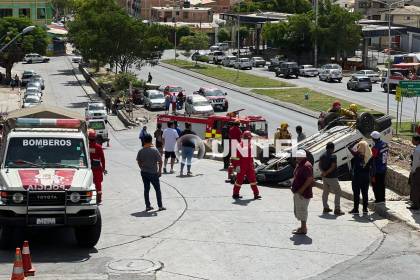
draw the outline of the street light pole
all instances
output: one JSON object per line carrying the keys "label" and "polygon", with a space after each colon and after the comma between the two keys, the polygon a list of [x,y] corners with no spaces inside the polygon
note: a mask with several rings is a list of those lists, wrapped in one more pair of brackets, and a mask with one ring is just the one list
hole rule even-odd
{"label": "street light pole", "polygon": [[318,0],[315,0],[315,19],[316,33],[314,45],[314,67],[316,68],[318,64],[318,47],[317,40],[318,22]]}
{"label": "street light pole", "polygon": [[391,4],[388,4],[388,54],[387,77],[387,115],[389,115],[390,105],[390,79],[391,59],[391,13]]}
{"label": "street light pole", "polygon": [[5,50],[12,44],[21,36],[34,30],[35,28],[35,26],[29,26],[25,28],[10,41],[0,49],[0,53],[1,53]]}
{"label": "street light pole", "polygon": [[236,78],[240,77],[239,76],[239,71],[240,65],[239,67],[240,50],[240,14],[238,14],[237,17],[237,21],[238,25],[237,32],[238,33],[237,36],[237,64],[238,62],[237,73]]}

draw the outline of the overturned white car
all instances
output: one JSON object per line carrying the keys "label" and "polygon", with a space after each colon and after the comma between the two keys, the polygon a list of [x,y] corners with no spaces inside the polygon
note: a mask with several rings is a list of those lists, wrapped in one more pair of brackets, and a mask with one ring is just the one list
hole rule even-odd
{"label": "overturned white car", "polygon": [[363,139],[371,143],[370,137],[370,133],[375,130],[380,132],[383,140],[387,142],[391,140],[392,135],[391,124],[391,118],[387,116],[376,117],[368,113],[363,113],[354,121],[340,118],[329,123],[326,127],[315,134],[277,154],[272,154],[272,158],[265,163],[259,164],[256,169],[257,177],[257,182],[262,183],[273,184],[287,182],[292,179],[295,166],[295,162],[292,153],[293,150],[302,149],[306,151],[308,159],[313,165],[315,178],[320,177],[321,173],[318,166],[319,159],[324,152],[327,143],[332,141],[335,145],[335,153],[337,156],[337,164],[339,173],[339,177],[346,177],[349,173],[350,162],[353,155],[349,152],[348,147]]}

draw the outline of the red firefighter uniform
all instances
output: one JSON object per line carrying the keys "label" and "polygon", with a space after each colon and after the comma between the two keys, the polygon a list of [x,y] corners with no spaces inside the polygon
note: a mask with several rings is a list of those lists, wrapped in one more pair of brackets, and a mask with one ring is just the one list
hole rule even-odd
{"label": "red firefighter uniform", "polygon": [[250,184],[252,190],[254,194],[254,199],[258,199],[261,198],[257,185],[253,158],[252,155],[252,145],[251,141],[252,135],[250,131],[244,131],[243,136],[244,141],[242,141],[240,145],[244,153],[238,152],[239,160],[239,165],[240,169],[237,175],[233,190],[233,198],[236,199],[243,198],[239,195],[241,187],[243,183],[245,176]]}
{"label": "red firefighter uniform", "polygon": [[241,142],[242,134],[242,132],[238,125],[240,124],[239,120],[235,120],[232,127],[231,126],[228,132],[229,142],[229,152],[230,164],[227,171],[228,171],[228,177],[227,181],[230,181],[232,176],[233,176],[233,172],[236,167],[239,166],[239,158],[237,157],[233,157],[231,156],[232,150],[233,145],[238,144]]}
{"label": "red firefighter uniform", "polygon": [[97,193],[97,203],[102,203],[102,188],[103,174],[105,170],[105,159],[103,149],[101,145],[96,142],[96,131],[89,131],[89,149],[90,155],[91,165],[93,176],[93,180]]}

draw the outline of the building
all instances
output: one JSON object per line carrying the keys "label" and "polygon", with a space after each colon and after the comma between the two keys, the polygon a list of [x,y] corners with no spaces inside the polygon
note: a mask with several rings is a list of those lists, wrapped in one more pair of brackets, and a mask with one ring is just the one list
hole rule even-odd
{"label": "building", "polygon": [[351,12],[355,11],[354,10],[355,0],[336,0],[332,3],[337,4],[341,7]]}
{"label": "building", "polygon": [[[355,0],[354,11],[357,12],[361,13],[366,19],[376,20],[380,20],[381,18],[381,14],[386,10],[388,10],[388,4],[396,3],[399,1],[382,0],[378,1],[372,0]],[[420,0],[407,0],[406,2],[411,4],[410,5],[420,6]],[[392,8],[404,7],[404,2],[398,2],[401,3],[397,5],[393,5]]]}
{"label": "building", "polygon": [[196,23],[213,22],[213,13],[211,8],[201,8],[197,7],[183,8],[180,9],[172,7],[152,7],[151,12],[151,21],[166,22],[173,21],[174,19],[178,22],[186,22]]}
{"label": "building", "polygon": [[38,24],[47,24],[51,22],[53,18],[53,8],[50,0],[0,0],[0,17],[27,17],[31,19],[33,23]]}
{"label": "building", "polygon": [[[405,6],[397,8],[391,11],[390,16],[391,14],[391,23],[393,24],[413,27],[420,28],[420,7],[411,5],[409,6]],[[387,21],[388,21],[389,16],[389,12],[387,11],[382,13],[382,20]]]}

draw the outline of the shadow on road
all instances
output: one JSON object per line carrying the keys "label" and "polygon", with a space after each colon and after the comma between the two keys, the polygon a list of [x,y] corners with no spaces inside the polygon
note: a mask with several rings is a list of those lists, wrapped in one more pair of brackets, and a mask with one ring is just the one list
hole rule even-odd
{"label": "shadow on road", "polygon": [[[25,240],[29,241],[32,260],[39,263],[62,262],[74,262],[72,263],[84,262],[90,259],[92,254],[99,252],[95,249],[91,249],[83,248],[78,246],[74,237],[73,230],[69,228],[58,228],[54,229],[48,228],[50,229],[32,229],[25,232]],[[13,263],[14,259],[15,250],[13,248],[6,250],[0,250],[0,263]]]}
{"label": "shadow on road", "polygon": [[237,199],[233,202],[232,203],[232,204],[244,206],[246,206],[251,202],[255,200],[256,199]]}
{"label": "shadow on road", "polygon": [[64,76],[62,75],[66,76],[70,76],[74,75],[73,71],[70,69],[67,69],[63,70],[58,70],[56,71],[58,72],[51,75]]}
{"label": "shadow on road", "polygon": [[71,86],[75,87],[78,86],[76,87],[80,86],[80,83],[77,81],[66,81],[65,83],[61,83],[65,86]]}
{"label": "shadow on road", "polygon": [[294,235],[290,237],[290,240],[293,241],[293,245],[308,245],[312,244],[312,240],[309,236],[301,234],[299,235]]}
{"label": "shadow on road", "polygon": [[337,218],[337,216],[333,214],[323,213],[323,214],[318,216],[318,217],[329,220],[336,220]]}
{"label": "shadow on road", "polygon": [[145,211],[144,209],[144,211],[132,213],[131,216],[138,217],[153,217],[157,216],[157,211]]}
{"label": "shadow on road", "polygon": [[72,108],[87,108],[88,102],[74,102],[76,103],[71,103],[65,107]]}

